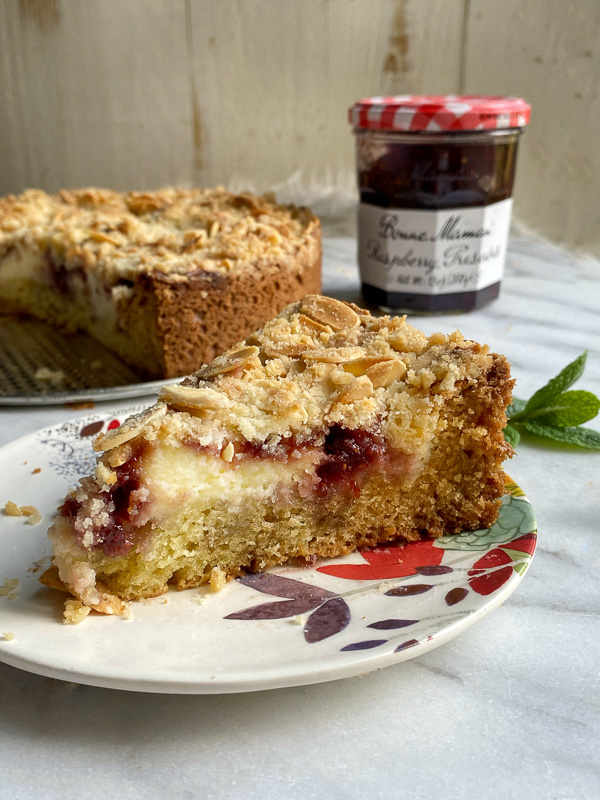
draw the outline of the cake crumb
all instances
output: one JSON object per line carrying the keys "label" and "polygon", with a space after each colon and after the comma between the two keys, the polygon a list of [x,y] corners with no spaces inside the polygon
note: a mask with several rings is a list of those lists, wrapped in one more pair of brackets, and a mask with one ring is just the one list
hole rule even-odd
{"label": "cake crumb", "polygon": [[39,561],[34,561],[29,567],[27,571],[31,573],[37,573],[44,569],[44,564],[41,560]]}
{"label": "cake crumb", "polygon": [[9,578],[4,580],[3,584],[0,587],[0,597],[6,597],[11,600],[18,598],[18,590],[20,582],[18,578]]}
{"label": "cake crumb", "polygon": [[304,615],[300,614],[300,615],[293,616],[290,621],[294,624],[300,625],[304,625],[306,621],[306,615]]}
{"label": "cake crumb", "polygon": [[41,473],[41,468],[38,467],[32,470],[32,474],[37,474]]}
{"label": "cake crumb", "polygon": [[5,632],[1,635],[5,641],[14,641],[15,637],[14,633],[10,632]]}
{"label": "cake crumb", "polygon": [[80,624],[89,614],[91,609],[79,600],[70,598],[65,601],[65,607],[63,615],[63,624]]}
{"label": "cake crumb", "polygon": [[65,376],[64,372],[61,370],[52,370],[46,367],[41,367],[36,370],[34,377],[38,380],[49,383],[51,386],[56,387],[63,383]]}
{"label": "cake crumb", "polygon": [[209,596],[206,591],[201,590],[194,594],[191,600],[195,603],[199,605],[203,605],[209,600]]}
{"label": "cake crumb", "polygon": [[12,501],[7,501],[4,508],[4,513],[9,516],[23,516],[27,517],[26,523],[32,525],[38,524],[42,519],[42,515],[36,507],[32,505],[19,506]]}
{"label": "cake crumb", "polygon": [[64,403],[65,407],[74,410],[82,410],[91,409],[95,408],[95,402],[90,400],[91,401],[70,402]]}
{"label": "cake crumb", "polygon": [[211,589],[214,592],[220,591],[225,588],[227,581],[227,577],[225,573],[218,567],[214,567],[211,571],[209,581]]}
{"label": "cake crumb", "polygon": [[4,507],[4,514],[11,516],[23,516],[23,513],[17,504],[12,501],[7,501]]}

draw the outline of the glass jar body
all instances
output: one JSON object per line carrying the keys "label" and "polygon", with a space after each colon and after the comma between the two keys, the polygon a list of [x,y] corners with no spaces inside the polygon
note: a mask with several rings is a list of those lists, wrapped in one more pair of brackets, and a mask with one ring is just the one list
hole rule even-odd
{"label": "glass jar body", "polygon": [[427,313],[471,310],[483,306],[498,296],[506,251],[518,141],[521,129],[437,133],[358,130],[356,134],[358,181],[360,193],[359,220],[359,259],[364,296],[370,303],[396,310]]}

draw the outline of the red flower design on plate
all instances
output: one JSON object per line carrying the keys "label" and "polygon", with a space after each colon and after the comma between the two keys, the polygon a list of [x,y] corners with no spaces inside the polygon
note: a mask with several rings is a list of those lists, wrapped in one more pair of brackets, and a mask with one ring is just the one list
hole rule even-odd
{"label": "red flower design on plate", "polygon": [[120,426],[120,422],[116,419],[112,419],[108,424],[107,427],[107,431],[109,431],[116,428]]}
{"label": "red flower design on plate", "polygon": [[435,574],[434,570],[439,567],[445,552],[442,548],[435,547],[432,539],[388,547],[379,547],[369,550],[364,550],[360,552],[367,564],[336,564],[316,568],[319,572],[339,578],[351,580],[382,580],[408,576],[418,574],[421,568],[429,568],[426,574]]}
{"label": "red flower design on plate", "polygon": [[529,533],[490,551],[473,564],[473,569],[469,571],[469,584],[474,591],[481,595],[489,595],[505,584],[510,578],[514,569],[518,572],[523,572],[528,562],[523,558],[527,555],[531,556],[535,550],[536,538],[536,533]]}

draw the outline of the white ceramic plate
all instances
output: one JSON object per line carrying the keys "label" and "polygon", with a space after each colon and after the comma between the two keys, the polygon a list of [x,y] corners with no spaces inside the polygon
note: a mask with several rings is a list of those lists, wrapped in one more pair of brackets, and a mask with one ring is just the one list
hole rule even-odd
{"label": "white ceramic plate", "polygon": [[0,472],[3,476],[1,504],[35,505],[43,515],[43,522],[31,527],[24,517],[0,516],[0,661],[42,675],[104,687],[168,693],[226,693],[316,683],[365,673],[421,654],[448,641],[502,603],[520,583],[535,549],[535,522],[531,506],[517,485],[509,482],[497,523],[490,529],[407,545],[381,548],[321,562],[308,569],[287,566],[232,582],[219,594],[200,589],[169,593],[163,597],[132,604],[131,620],[92,614],[75,627],[61,624],[64,595],[38,584],[39,573],[49,565],[50,551],[45,532],[69,486],[93,468],[92,435],[118,423],[111,415],[93,415],[31,434],[0,449]]}

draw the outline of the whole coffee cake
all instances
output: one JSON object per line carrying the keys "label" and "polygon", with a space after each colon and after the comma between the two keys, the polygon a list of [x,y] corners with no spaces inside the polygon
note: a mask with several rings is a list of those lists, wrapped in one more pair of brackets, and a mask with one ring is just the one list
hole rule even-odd
{"label": "whole coffee cake", "polygon": [[496,519],[504,486],[502,461],[513,453],[502,433],[513,384],[506,359],[456,333],[429,337],[407,324],[405,318],[374,317],[356,306],[313,294],[292,305],[256,333],[179,384],[164,387],[156,405],[96,439],[95,449],[101,453],[96,469],[66,499],[49,533],[60,580],[85,606],[109,613],[120,613],[124,600],[160,595],[170,584],[183,589],[209,582],[218,589],[228,578],[281,563],[292,557],[336,556],[396,539],[415,540],[490,526]]}
{"label": "whole coffee cake", "polygon": [[255,330],[291,302],[320,289],[321,271],[320,223],[307,209],[277,205],[273,197],[231,193],[222,188],[213,190],[166,189],[150,193],[121,193],[98,189],[66,190],[52,196],[36,189],[0,199],[0,313],[27,313],[69,330],[82,329],[117,354],[143,377],[156,378],[189,374]]}

